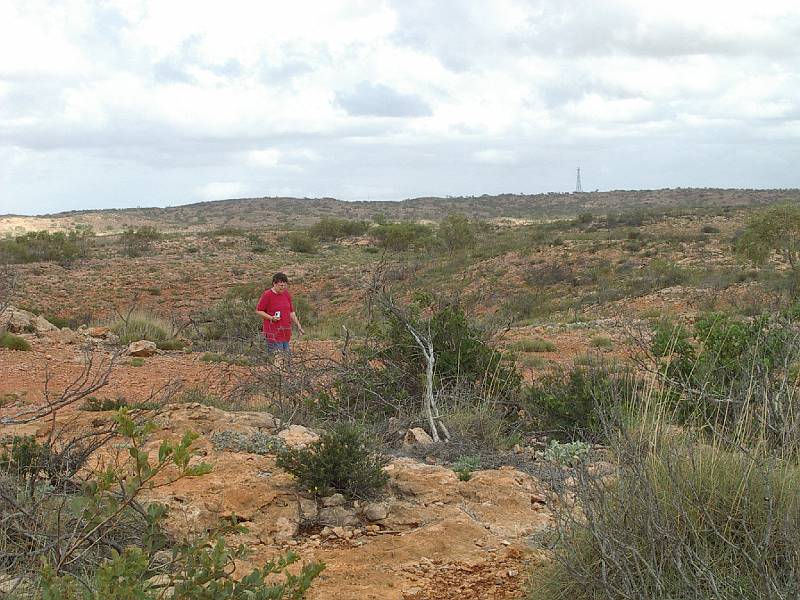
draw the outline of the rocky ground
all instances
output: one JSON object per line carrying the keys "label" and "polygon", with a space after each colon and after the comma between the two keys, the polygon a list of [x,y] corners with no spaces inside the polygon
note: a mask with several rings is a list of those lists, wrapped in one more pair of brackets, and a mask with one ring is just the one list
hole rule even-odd
{"label": "rocky ground", "polygon": [[[316,434],[299,426],[287,427],[265,412],[227,412],[205,405],[185,402],[164,405],[150,414],[157,427],[147,446],[154,453],[162,439],[176,439],[189,429],[201,435],[195,443],[197,458],[213,465],[211,474],[195,479],[185,479],[151,491],[148,498],[170,506],[169,530],[178,536],[201,531],[233,516],[249,530],[231,539],[251,549],[250,564],[240,564],[241,573],[292,548],[306,561],[321,560],[328,565],[309,592],[309,599],[390,599],[521,598],[532,565],[545,559],[530,541],[549,527],[553,518],[547,506],[548,491],[536,478],[510,467],[475,472],[470,480],[462,482],[450,468],[409,458],[395,458],[386,468],[390,478],[384,496],[369,502],[349,502],[339,495],[318,499],[302,494],[292,477],[276,466],[274,454],[243,452],[225,440],[238,436],[277,436],[288,446],[306,445]],[[99,330],[59,330],[29,316],[20,333],[33,344],[30,352],[0,349],[0,419],[54,398],[82,373],[94,373],[111,353]],[[176,381],[185,387],[197,384],[224,387],[231,370],[216,371],[191,354],[169,353],[147,357],[145,365],[137,367],[124,355],[102,390],[103,398],[122,394],[131,401],[153,400],[165,386]],[[58,425],[70,431],[86,431],[109,424],[113,413],[81,410],[78,404],[59,412]],[[53,424],[35,422],[23,425],[2,425],[2,434],[46,434]],[[92,368],[87,371],[86,347],[94,348]]]}

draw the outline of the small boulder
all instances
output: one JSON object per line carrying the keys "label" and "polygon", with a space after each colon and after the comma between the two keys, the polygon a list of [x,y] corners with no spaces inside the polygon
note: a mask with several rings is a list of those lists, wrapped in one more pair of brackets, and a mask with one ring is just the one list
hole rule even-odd
{"label": "small boulder", "polygon": [[354,510],[339,506],[320,509],[319,514],[319,523],[332,527],[339,527],[356,526],[360,525],[360,521],[357,516]]}
{"label": "small boulder", "polygon": [[363,510],[364,517],[370,522],[381,521],[387,518],[389,514],[389,509],[386,503],[375,502],[366,504]]}
{"label": "small boulder", "polygon": [[284,443],[289,448],[301,449],[318,440],[319,436],[312,431],[300,425],[293,425],[276,434]]}
{"label": "small boulder", "polygon": [[128,347],[128,355],[136,357],[149,357],[155,355],[157,352],[157,347],[155,343],[147,340],[139,340],[141,341],[132,342]]}
{"label": "small boulder", "polygon": [[403,446],[407,449],[425,447],[429,446],[433,444],[433,440],[429,434],[419,427],[408,429],[403,440]]}
{"label": "small boulder", "polygon": [[336,493],[332,495],[322,498],[322,503],[324,507],[344,506],[345,502],[345,497],[340,493]]}
{"label": "small boulder", "polygon": [[103,339],[107,338],[111,331],[110,327],[100,326],[90,327],[86,329],[86,335],[93,338],[99,338]]}

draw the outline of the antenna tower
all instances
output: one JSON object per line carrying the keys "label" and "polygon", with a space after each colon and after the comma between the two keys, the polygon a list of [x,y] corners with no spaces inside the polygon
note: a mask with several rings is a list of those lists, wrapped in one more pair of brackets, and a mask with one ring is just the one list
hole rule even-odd
{"label": "antenna tower", "polygon": [[580,172],[580,167],[577,167],[576,189],[575,190],[576,193],[580,193],[583,192],[582,188]]}

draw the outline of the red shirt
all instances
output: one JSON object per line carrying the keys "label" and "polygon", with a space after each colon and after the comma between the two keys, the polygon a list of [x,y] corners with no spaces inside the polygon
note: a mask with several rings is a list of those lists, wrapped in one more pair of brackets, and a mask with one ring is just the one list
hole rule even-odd
{"label": "red shirt", "polygon": [[274,322],[265,318],[263,322],[263,332],[268,341],[281,342],[286,342],[290,341],[291,335],[291,326],[290,313],[294,312],[291,296],[287,291],[277,294],[270,288],[263,293],[257,305],[257,310],[265,312],[270,315],[274,316],[276,312],[280,311],[280,319]]}

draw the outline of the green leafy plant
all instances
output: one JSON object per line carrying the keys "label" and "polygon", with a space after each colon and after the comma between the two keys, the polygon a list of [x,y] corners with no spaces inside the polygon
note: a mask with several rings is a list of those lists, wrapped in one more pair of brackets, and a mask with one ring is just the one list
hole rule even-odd
{"label": "green leafy plant", "polygon": [[456,473],[461,481],[469,481],[471,478],[474,471],[479,469],[481,465],[481,461],[479,456],[475,456],[463,455],[454,462],[452,466],[453,471]]}
{"label": "green leafy plant", "polygon": [[310,254],[316,252],[318,248],[317,240],[306,232],[291,232],[287,237],[288,248],[294,252]]}
{"label": "green leafy plant", "polygon": [[372,448],[367,439],[360,429],[350,424],[341,424],[334,427],[331,431],[323,433],[319,439],[304,449],[288,449],[278,454],[277,465],[295,477],[302,488],[307,491],[322,496],[338,491],[349,498],[366,498],[375,496],[383,487],[388,480],[388,476],[383,469],[385,458]]}
{"label": "green leafy plant", "polygon": [[0,330],[0,348],[4,348],[19,351],[29,351],[32,349],[30,343],[22,337]]}
{"label": "green leafy plant", "polygon": [[574,466],[584,460],[588,455],[590,446],[582,441],[578,441],[563,443],[556,440],[551,440],[543,453],[545,459],[556,463],[563,466]]}

